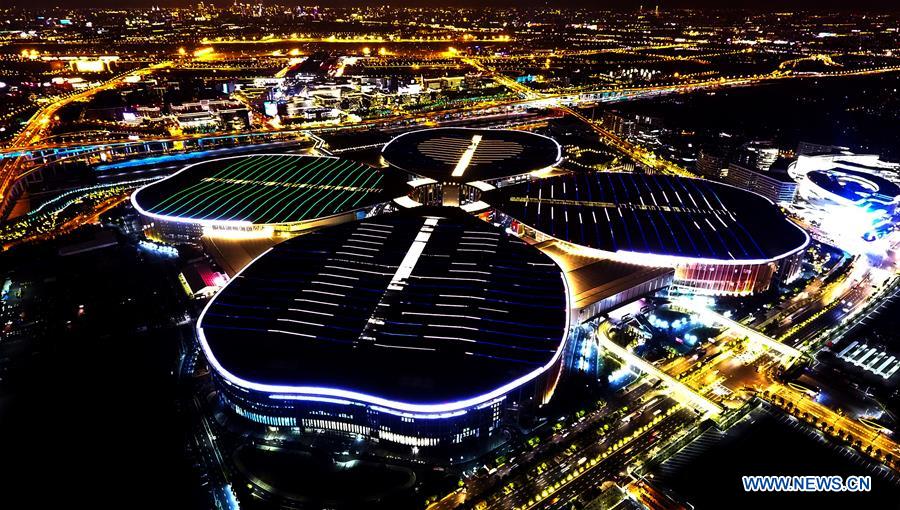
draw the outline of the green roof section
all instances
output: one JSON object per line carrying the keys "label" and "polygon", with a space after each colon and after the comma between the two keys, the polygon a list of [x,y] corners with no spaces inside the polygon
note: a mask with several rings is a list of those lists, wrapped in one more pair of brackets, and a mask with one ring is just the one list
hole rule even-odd
{"label": "green roof section", "polygon": [[385,188],[385,173],[360,163],[340,158],[283,154],[258,154],[210,160],[190,165],[169,177],[140,189],[134,194],[132,202],[144,214],[174,221],[205,223],[281,224],[303,222],[336,215],[388,201],[391,197]]}

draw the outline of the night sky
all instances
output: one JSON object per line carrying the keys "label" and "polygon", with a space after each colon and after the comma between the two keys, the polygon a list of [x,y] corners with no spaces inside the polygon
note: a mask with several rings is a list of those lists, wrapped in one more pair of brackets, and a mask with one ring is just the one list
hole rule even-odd
{"label": "night sky", "polygon": [[[669,0],[665,1],[649,0],[496,0],[405,0],[383,3],[387,5],[406,6],[477,6],[500,7],[514,6],[523,7],[541,6],[633,10],[642,5],[647,9],[651,9],[658,3],[661,9],[672,8],[739,9],[768,10],[782,12],[794,9],[825,10],[861,10],[900,11],[900,4],[895,0],[855,0],[851,2],[844,0]],[[12,0],[12,5],[34,8],[59,7],[115,7],[186,6],[196,4],[198,0],[31,0],[26,3],[19,0]],[[364,0],[324,0],[317,2],[277,2],[269,0],[262,4],[343,6],[364,5],[375,5],[378,3]],[[216,5],[226,5],[231,2],[218,1]],[[255,0],[242,0],[247,3],[255,3]]]}

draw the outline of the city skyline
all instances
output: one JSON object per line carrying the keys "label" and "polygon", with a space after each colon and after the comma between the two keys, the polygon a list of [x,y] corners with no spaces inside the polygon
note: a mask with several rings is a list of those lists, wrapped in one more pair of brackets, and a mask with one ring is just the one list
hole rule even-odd
{"label": "city skyline", "polygon": [[[441,3],[442,7],[489,8],[519,8],[523,7],[627,11],[641,10],[651,12],[657,8],[663,11],[675,9],[691,9],[721,11],[747,10],[753,12],[790,12],[796,10],[807,10],[847,12],[857,12],[868,10],[875,12],[897,12],[895,3],[884,0],[863,0],[852,5],[835,0],[816,1],[808,0],[794,0],[789,5],[773,0],[755,1],[741,0],[724,5],[717,0],[672,0],[665,2],[657,2],[637,0],[596,2],[589,2],[581,0],[528,0],[524,3],[507,0],[487,0],[479,3],[469,0],[453,0]],[[100,9],[122,7],[150,8],[154,7],[175,8],[189,8],[199,2],[172,0],[155,1],[151,0],[128,0],[124,2],[108,0],[76,0],[62,4],[55,0],[37,0],[27,6],[9,6],[27,9],[56,8],[62,9],[77,8]],[[295,7],[361,8],[399,6],[391,2],[371,3],[358,0],[326,0],[319,2],[283,2],[269,1],[261,3],[268,6],[279,5]],[[429,8],[435,6],[429,0],[418,0],[411,2],[404,2],[401,7]],[[231,2],[205,2],[212,5],[227,6]]]}

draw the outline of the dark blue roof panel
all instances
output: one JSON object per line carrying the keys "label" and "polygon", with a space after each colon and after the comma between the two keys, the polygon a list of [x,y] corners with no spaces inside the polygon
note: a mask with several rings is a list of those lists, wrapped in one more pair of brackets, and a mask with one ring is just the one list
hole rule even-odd
{"label": "dark blue roof panel", "polygon": [[828,170],[814,170],[806,174],[807,178],[814,184],[828,192],[854,202],[862,202],[868,199],[874,199],[878,201],[894,201],[900,194],[900,186],[880,176],[868,172],[839,168],[833,168]]}
{"label": "dark blue roof panel", "polygon": [[228,373],[252,383],[341,389],[401,402],[430,404],[474,398],[547,368],[557,357],[567,325],[567,296],[561,270],[547,256],[513,236],[455,208],[416,209],[328,228],[288,240],[251,264],[215,297],[199,324],[212,355]]}
{"label": "dark blue roof panel", "polygon": [[576,244],[608,252],[627,252],[688,258],[730,261],[772,259],[797,250],[809,242],[806,234],[784,217],[777,207],[761,196],[715,182],[669,176],[606,172],[588,172],[533,180],[487,192],[482,198],[504,213],[550,236]]}
{"label": "dark blue roof panel", "polygon": [[561,157],[561,147],[551,138],[525,131],[463,128],[436,128],[408,132],[397,137],[384,147],[382,155],[388,163],[409,173],[443,182],[491,181],[528,173],[555,165]]}

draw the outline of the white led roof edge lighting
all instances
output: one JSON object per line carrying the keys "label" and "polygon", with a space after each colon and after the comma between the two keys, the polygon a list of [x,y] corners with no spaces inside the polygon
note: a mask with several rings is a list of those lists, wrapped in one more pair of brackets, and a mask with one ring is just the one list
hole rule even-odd
{"label": "white led roof edge lighting", "polygon": [[[329,397],[349,400],[405,412],[428,414],[452,412],[472,407],[506,394],[518,387],[528,383],[553,367],[560,359],[568,337],[570,325],[570,311],[571,303],[569,286],[563,271],[557,263],[552,261],[559,271],[559,275],[564,287],[565,302],[564,309],[565,323],[562,338],[551,360],[543,366],[488,393],[459,401],[430,404],[418,404],[396,401],[347,389],[310,386],[295,386],[257,383],[243,379],[229,372],[215,357],[204,334],[202,323],[205,316],[218,294],[206,303],[196,323],[197,334],[207,360],[216,372],[232,384],[250,390],[271,393],[270,397],[283,399],[300,398],[290,396],[298,396]],[[237,273],[220,289],[219,294],[240,277],[243,272],[271,251],[274,247],[260,254]]]}
{"label": "white led roof edge lighting", "polygon": [[757,265],[776,262],[795,254],[807,248],[810,242],[810,236],[802,229],[791,222],[794,226],[804,234],[804,241],[800,246],[782,254],[766,259],[732,259],[696,258],[672,255],[638,252],[624,250],[614,251],[608,251],[582,245],[552,236],[535,228],[528,223],[522,222],[545,238],[554,240],[561,244],[564,249],[577,252],[582,255],[598,258],[605,258],[637,265],[653,267],[676,267],[694,264],[731,265],[735,266],[744,265]]}
{"label": "white led roof edge lighting", "polygon": [[[779,255],[766,259],[728,259],[698,258],[621,250],[613,252],[581,245],[550,235],[534,227],[531,223],[519,220],[523,224],[547,238],[556,240],[563,245],[579,251],[583,251],[589,256],[600,258],[609,258],[623,262],[654,267],[673,267],[694,264],[745,265],[763,264],[778,261],[795,254],[807,248],[811,241],[809,234],[801,227],[786,217],[782,219],[801,232],[804,236],[804,241],[800,246]],[[730,184],[714,181],[714,184],[739,190],[753,195],[764,200],[776,208],[779,206],[767,197],[753,191],[744,189]],[[710,182],[705,179],[690,177],[676,177],[680,179]],[[502,211],[499,207],[491,205],[492,208]],[[504,212],[508,217],[515,218],[515,216]]]}

